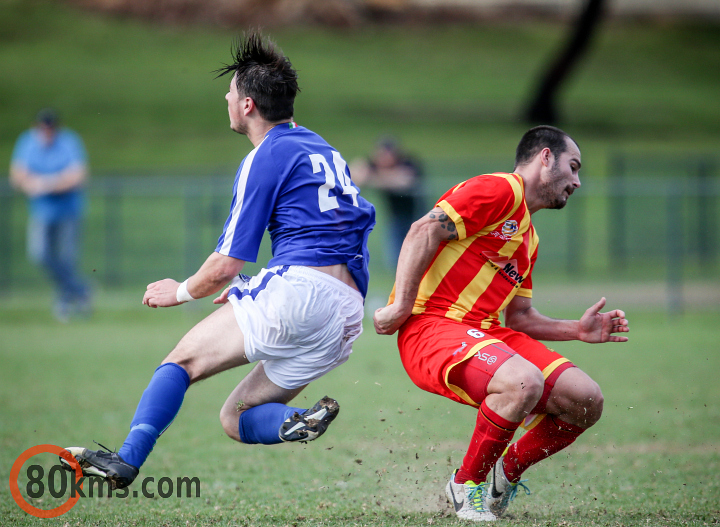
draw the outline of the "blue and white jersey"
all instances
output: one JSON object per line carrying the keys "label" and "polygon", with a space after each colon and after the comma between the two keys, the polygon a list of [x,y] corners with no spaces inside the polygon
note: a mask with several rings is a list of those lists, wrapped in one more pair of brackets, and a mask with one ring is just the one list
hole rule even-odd
{"label": "blue and white jersey", "polygon": [[288,265],[324,266],[345,263],[362,294],[366,295],[369,281],[367,239],[375,223],[375,211],[373,205],[359,195],[359,189],[351,181],[346,162],[323,138],[309,130],[289,122],[272,128],[257,147],[248,154],[239,167],[235,180],[231,210],[215,252],[254,263],[266,227],[271,235],[273,257],[267,266]]}

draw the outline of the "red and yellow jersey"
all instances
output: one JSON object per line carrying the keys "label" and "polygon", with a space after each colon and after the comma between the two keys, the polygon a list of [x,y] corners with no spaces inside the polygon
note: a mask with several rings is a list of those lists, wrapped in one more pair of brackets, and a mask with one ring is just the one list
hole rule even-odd
{"label": "red and yellow jersey", "polygon": [[478,176],[457,185],[444,194],[437,203],[456,225],[459,239],[441,243],[421,282],[412,314],[431,314],[478,326],[483,330],[499,324],[498,315],[516,295],[532,297],[531,272],[537,256],[538,239],[525,200],[523,180],[518,174],[495,173]]}

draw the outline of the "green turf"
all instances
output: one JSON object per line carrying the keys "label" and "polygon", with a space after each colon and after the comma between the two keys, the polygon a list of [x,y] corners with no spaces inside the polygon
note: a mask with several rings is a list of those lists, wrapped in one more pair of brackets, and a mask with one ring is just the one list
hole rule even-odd
{"label": "green turf", "polygon": [[[443,500],[443,488],[450,473],[460,462],[475,419],[473,410],[418,390],[407,378],[397,357],[394,338],[378,336],[367,326],[348,364],[310,386],[296,402],[307,405],[327,393],[341,400],[342,412],[328,434],[313,444],[268,447],[239,445],[224,436],[217,417],[221,404],[246,369],[225,373],[191,388],[178,418],[144,466],[142,476],[158,479],[197,476],[201,481],[201,498],[86,498],[57,520],[34,520],[16,507],[6,488],[0,495],[1,524],[106,525],[459,525]],[[720,450],[718,446],[720,389],[717,382],[720,360],[716,350],[720,335],[714,314],[692,313],[668,323],[666,316],[644,313],[631,316],[632,336],[629,344],[596,346],[564,342],[555,346],[598,380],[606,398],[604,418],[572,447],[526,473],[533,495],[521,497],[513,504],[509,524],[583,526],[712,525],[720,523]],[[0,465],[6,482],[13,459],[35,444],[92,445],[92,439],[116,448],[122,442],[137,401],[156,365],[188,328],[207,313],[209,304],[150,312],[129,295],[100,298],[100,309],[92,319],[68,325],[57,324],[30,299],[18,299],[0,311],[0,438]],[[32,459],[49,470],[53,458],[46,454]],[[58,503],[47,497],[35,505],[46,509]]]}

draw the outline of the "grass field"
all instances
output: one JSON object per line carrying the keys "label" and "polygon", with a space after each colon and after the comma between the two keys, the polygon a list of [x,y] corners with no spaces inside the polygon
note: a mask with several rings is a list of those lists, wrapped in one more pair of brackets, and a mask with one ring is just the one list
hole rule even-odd
{"label": "grass field", "polygon": [[[417,390],[402,371],[393,338],[376,336],[368,325],[348,364],[310,386],[296,401],[310,404],[326,393],[340,399],[343,411],[326,436],[311,444],[268,447],[239,445],[224,436],[217,417],[221,403],[246,370],[229,371],[190,389],[178,419],[160,441],[141,473],[145,477],[198,477],[201,481],[200,498],[84,498],[68,513],[53,520],[34,519],[18,508],[5,486],[0,496],[1,525],[369,525],[460,525],[443,499],[443,488],[452,469],[459,465],[474,422],[474,410]],[[555,347],[592,375],[603,387],[606,403],[604,418],[572,447],[526,472],[533,495],[517,498],[506,525],[608,526],[713,525],[720,523],[720,409],[717,313],[693,313],[668,321],[665,315],[631,311],[631,341],[624,345],[559,344]],[[5,482],[14,459],[34,444],[91,445],[93,439],[114,448],[121,444],[138,399],[156,365],[188,328],[208,312],[209,304],[150,312],[126,295],[101,299],[100,309],[92,319],[62,326],[35,308],[36,299],[20,299],[0,311],[0,464]],[[54,462],[48,453],[32,459],[48,469]],[[46,496],[36,506],[48,509],[60,503]],[[574,312],[548,311],[555,316],[575,316]],[[20,488],[28,481],[21,471]]]}

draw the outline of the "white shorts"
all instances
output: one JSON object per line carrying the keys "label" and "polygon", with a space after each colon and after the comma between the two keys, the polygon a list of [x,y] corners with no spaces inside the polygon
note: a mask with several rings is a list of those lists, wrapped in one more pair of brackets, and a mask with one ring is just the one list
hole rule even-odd
{"label": "white shorts", "polygon": [[263,270],[251,279],[243,275],[231,281],[229,299],[233,306],[235,317],[244,336],[246,355],[250,362],[263,361],[265,373],[272,382],[285,389],[293,389],[303,386],[327,373],[347,360],[352,350],[352,342],[362,333],[363,297],[357,290],[322,272],[303,266],[279,266]]}

